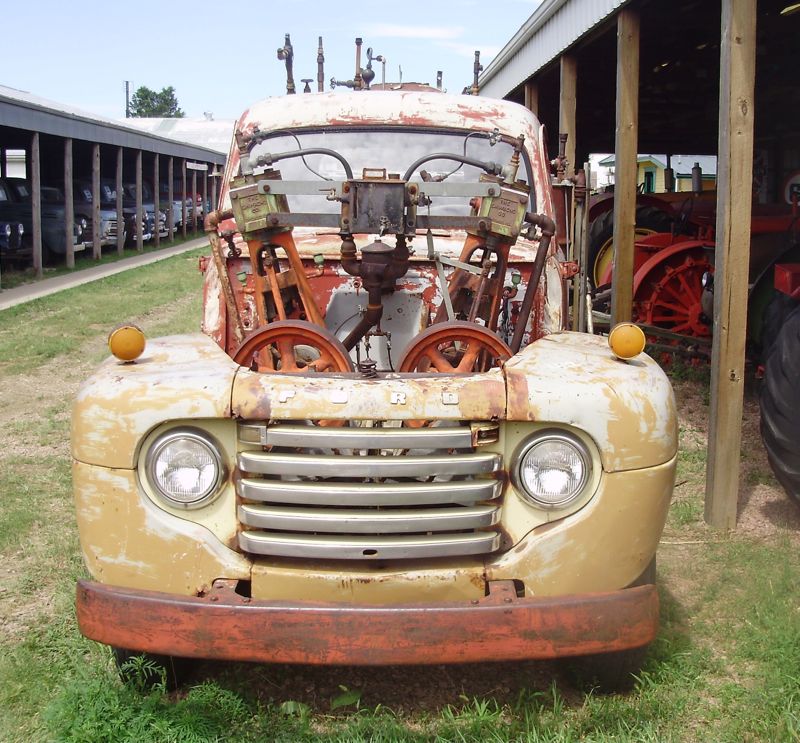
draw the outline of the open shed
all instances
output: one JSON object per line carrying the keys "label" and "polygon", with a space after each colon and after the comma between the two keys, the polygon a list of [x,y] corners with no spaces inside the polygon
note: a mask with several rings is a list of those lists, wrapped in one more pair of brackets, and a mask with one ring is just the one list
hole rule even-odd
{"label": "open shed", "polygon": [[796,122],[800,100],[793,57],[800,24],[800,4],[781,0],[545,0],[487,67],[480,79],[480,94],[514,100],[531,108],[547,128],[549,152],[558,152],[558,133],[568,134],[566,156],[573,166],[584,163],[591,153],[613,152],[616,178],[614,202],[614,274],[611,309],[614,322],[631,318],[638,153],[695,153],[718,156],[715,232],[711,409],[706,495],[706,519],[713,525],[731,529],[736,521],[752,208],[753,201],[786,205],[786,185],[800,169],[800,128]]}
{"label": "open shed", "polygon": [[[142,184],[145,177],[154,184],[155,211],[159,208],[159,184],[166,181],[169,190],[162,196],[161,208],[167,212],[169,239],[174,238],[173,209],[166,209],[166,204],[173,201],[175,183],[182,193],[202,194],[203,203],[207,202],[210,187],[213,201],[217,182],[208,175],[224,166],[225,155],[216,150],[164,137],[43,99],[29,93],[0,86],[0,178],[8,175],[9,151],[20,150],[25,152],[25,178],[31,191],[33,236],[32,261],[38,274],[42,272],[42,184],[48,182],[64,187],[64,259],[68,267],[74,267],[74,235],[73,180],[80,179],[92,183],[92,255],[100,258],[100,177],[115,181],[117,222],[123,221],[122,182],[136,183],[136,246],[142,250]],[[117,248],[121,253],[123,246],[123,230],[117,229]],[[185,236],[188,216],[184,213],[181,228]]]}

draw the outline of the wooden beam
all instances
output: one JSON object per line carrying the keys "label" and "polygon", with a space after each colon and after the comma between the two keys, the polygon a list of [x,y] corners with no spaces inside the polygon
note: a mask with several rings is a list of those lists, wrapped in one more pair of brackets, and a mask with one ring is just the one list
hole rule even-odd
{"label": "wooden beam", "polygon": [[31,137],[30,152],[30,158],[26,158],[29,176],[31,184],[32,212],[33,267],[37,278],[41,278],[43,274],[43,249],[41,215],[41,184],[40,159],[39,132],[34,132]]}
{"label": "wooden beam", "polygon": [[211,182],[211,197],[210,210],[213,211],[218,208],[217,201],[217,184],[221,177],[217,175],[213,175],[215,171],[212,165],[212,175],[210,178]]}
{"label": "wooden beam", "polygon": [[98,260],[102,257],[101,238],[101,219],[100,210],[101,206],[100,187],[100,145],[94,142],[92,145],[92,237],[93,235],[92,247],[93,259]]}
{"label": "wooden beam", "polygon": [[4,178],[8,177],[7,170],[7,149],[3,146],[0,150],[0,177]]}
{"label": "wooden beam", "polygon": [[122,255],[124,251],[124,247],[126,236],[125,232],[126,228],[123,205],[123,147],[117,147],[116,174],[116,180],[115,184],[116,196],[117,241],[117,254]]}
{"label": "wooden beam", "polygon": [[525,82],[524,91],[525,101],[524,105],[538,117],[539,109],[539,90],[538,83],[531,81]]}
{"label": "wooden beam", "polygon": [[143,220],[144,214],[142,192],[142,149],[136,150],[135,171],[135,188],[136,192],[135,196],[136,206],[136,248],[138,252],[143,252]]}
{"label": "wooden beam", "polygon": [[182,198],[182,222],[181,229],[183,238],[185,241],[187,234],[187,225],[188,217],[186,205],[187,184],[186,179],[186,163],[185,159],[181,159],[181,170],[182,184],[181,188]]}
{"label": "wooden beam", "polygon": [[154,153],[153,177],[154,191],[154,208],[155,228],[154,243],[156,248],[160,248],[160,223],[159,182],[160,178],[159,167],[159,157],[158,153]]}
{"label": "wooden beam", "polygon": [[640,22],[638,13],[632,9],[626,8],[619,12],[617,20],[617,56],[614,211],[613,249],[614,253],[611,312],[613,323],[630,320],[632,315],[633,269],[637,188],[639,55],[640,39]]}
{"label": "wooden beam", "polygon": [[208,205],[208,170],[203,172],[203,215],[205,216],[210,211]]}
{"label": "wooden beam", "polygon": [[73,177],[73,140],[70,138],[65,138],[64,143],[64,184],[65,206],[65,224],[64,237],[66,248],[66,267],[70,269],[74,268],[75,262],[73,238],[74,230],[74,200]]}
{"label": "wooden beam", "polygon": [[724,529],[735,528],[737,511],[744,377],[744,357],[747,314],[752,195],[751,191],[754,130],[754,94],[757,0],[722,0],[720,59],[720,88],[717,202],[711,396],[705,502],[705,519],[712,526]]}
{"label": "wooden beam", "polygon": [[559,117],[559,134],[568,134],[565,153],[568,163],[567,176],[571,176],[576,168],[576,99],[577,77],[577,60],[574,56],[566,54],[560,57],[560,94]]}
{"label": "wooden beam", "polygon": [[174,232],[174,212],[173,208],[174,194],[173,182],[174,172],[173,157],[169,155],[167,165],[168,193],[169,212],[168,210],[168,225],[169,241],[173,242],[175,237]]}

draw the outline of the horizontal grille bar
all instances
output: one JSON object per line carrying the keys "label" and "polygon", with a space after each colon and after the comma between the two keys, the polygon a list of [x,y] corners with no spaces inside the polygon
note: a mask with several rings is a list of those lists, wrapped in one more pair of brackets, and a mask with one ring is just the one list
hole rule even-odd
{"label": "horizontal grille bar", "polygon": [[374,506],[395,505],[400,506],[463,503],[494,499],[500,495],[502,483],[496,480],[461,480],[445,482],[417,483],[384,483],[279,481],[244,478],[237,483],[238,495],[248,500],[309,505]]}
{"label": "horizontal grille bar", "polygon": [[499,454],[485,453],[468,454],[452,457],[444,454],[436,456],[360,456],[356,455],[324,456],[270,453],[248,451],[239,453],[238,466],[240,470],[250,473],[276,475],[296,473],[309,477],[336,477],[346,473],[348,477],[372,477],[377,478],[467,475],[496,472],[501,468],[501,458]]}
{"label": "horizontal grille bar", "polygon": [[244,525],[280,531],[288,531],[360,534],[390,534],[418,532],[456,531],[466,529],[478,529],[494,525],[500,516],[496,506],[484,505],[462,507],[421,509],[361,510],[271,507],[267,506],[244,504],[239,507],[239,519]]}
{"label": "horizontal grille bar", "polygon": [[[367,427],[339,428],[292,425],[268,426],[261,424],[239,424],[239,436],[242,441],[267,446],[350,449],[467,449],[473,447],[473,428],[464,426],[417,428],[389,428]],[[475,425],[476,437],[497,428],[496,424]]]}
{"label": "horizontal grille bar", "polygon": [[375,560],[428,558],[484,554],[496,551],[500,546],[500,534],[493,532],[475,532],[467,534],[451,534],[386,537],[382,536],[346,537],[323,535],[301,535],[244,531],[239,534],[239,546],[248,553],[264,555],[321,559]]}

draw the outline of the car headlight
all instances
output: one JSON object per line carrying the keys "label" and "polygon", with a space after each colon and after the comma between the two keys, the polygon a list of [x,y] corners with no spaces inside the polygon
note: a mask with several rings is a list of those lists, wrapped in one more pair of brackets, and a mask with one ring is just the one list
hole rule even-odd
{"label": "car headlight", "polygon": [[12,234],[12,228],[10,224],[6,224],[4,228],[4,230],[6,237],[10,238]]}
{"label": "car headlight", "polygon": [[552,429],[541,431],[525,441],[516,454],[516,463],[512,473],[514,485],[521,495],[538,507],[551,509],[565,507],[580,497],[591,476],[591,457],[587,448],[579,439],[562,431]]}
{"label": "car headlight", "polygon": [[19,223],[18,226],[18,233],[21,237],[23,235],[24,231],[24,225],[21,223]]}
{"label": "car headlight", "polygon": [[81,218],[79,221],[79,225],[84,232],[86,230],[88,226],[88,222],[85,218]]}
{"label": "car headlight", "polygon": [[182,428],[169,431],[156,439],[146,454],[146,476],[153,490],[171,506],[189,509],[206,505],[218,495],[225,473],[220,447],[210,436],[196,429]]}

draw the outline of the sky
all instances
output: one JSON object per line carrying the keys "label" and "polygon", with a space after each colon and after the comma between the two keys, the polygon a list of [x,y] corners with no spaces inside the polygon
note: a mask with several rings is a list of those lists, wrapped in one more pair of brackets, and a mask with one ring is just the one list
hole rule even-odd
{"label": "sky", "polygon": [[[302,78],[313,78],[312,89],[316,90],[318,35],[324,38],[326,91],[332,78],[352,79],[355,66],[355,37],[363,37],[362,67],[366,67],[366,48],[386,58],[386,82],[397,82],[402,67],[402,80],[435,84],[437,70],[443,70],[444,88],[455,94],[471,83],[475,49],[481,51],[481,62],[485,67],[536,9],[540,0],[378,0],[344,3],[316,0],[265,0],[241,3],[173,0],[70,0],[9,0],[4,13],[3,51],[6,62],[0,75],[0,84],[113,119],[125,117],[125,80],[131,81],[131,92],[141,85],[157,90],[173,85],[181,108],[188,117],[200,118],[208,112],[216,119],[235,119],[257,99],[285,93],[285,68],[276,55],[289,32],[294,50],[294,78],[300,92]],[[376,83],[381,81],[381,63],[375,63]]]}

